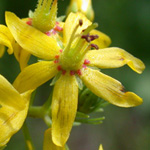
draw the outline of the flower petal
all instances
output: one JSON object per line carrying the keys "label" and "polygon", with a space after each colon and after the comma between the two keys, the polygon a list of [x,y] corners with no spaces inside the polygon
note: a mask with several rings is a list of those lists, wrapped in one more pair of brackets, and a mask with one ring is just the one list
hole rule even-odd
{"label": "flower petal", "polygon": [[5,46],[4,45],[0,45],[0,59],[4,54],[5,50]]}
{"label": "flower petal", "polygon": [[102,144],[100,144],[99,149],[99,150],[103,150],[103,148]]}
{"label": "flower petal", "polygon": [[37,63],[36,63],[27,67],[22,70],[22,71],[18,76],[14,82],[14,84],[13,84],[16,89],[21,93],[26,92],[24,91],[32,90],[38,87],[44,83],[52,78],[57,72],[57,68],[55,63],[51,61],[52,62],[46,61],[42,61]]}
{"label": "flower petal", "polygon": [[56,40],[55,40],[52,38],[39,31],[31,26],[30,26],[25,23],[14,14],[10,12],[6,12],[6,22],[8,27],[13,35],[15,39],[19,44],[22,47],[28,51],[32,54],[40,58],[50,60],[48,59],[53,59],[58,53],[60,48],[58,46]]}
{"label": "flower petal", "polygon": [[99,71],[88,68],[87,68],[82,71],[82,75],[81,78],[86,86],[95,94],[100,97],[109,102],[117,106],[124,107],[131,107],[136,106],[142,104],[143,100],[138,96],[134,93],[130,92],[124,92],[124,88],[120,82],[100,72]]}
{"label": "flower petal", "polygon": [[83,14],[79,13],[70,13],[65,22],[63,33],[63,42],[66,43],[68,42],[71,36],[73,31],[77,24],[79,24],[79,20],[82,19],[83,23],[83,25],[78,28],[76,32],[76,35],[82,32],[82,30],[86,29],[88,26],[92,24]]}
{"label": "flower petal", "polygon": [[63,147],[60,147],[54,144],[52,140],[52,135],[51,130],[53,129],[50,128],[46,130],[44,136],[44,141],[43,150],[65,150],[65,149],[64,145]]}
{"label": "flower petal", "polygon": [[99,37],[100,38],[93,40],[95,41],[90,42],[93,44],[96,44],[100,49],[108,47],[111,43],[111,39],[109,38],[110,37],[105,34],[97,30],[93,30],[89,33],[92,35],[98,35]]}
{"label": "flower petal", "polygon": [[145,66],[143,62],[139,59],[130,54],[124,50],[119,48],[114,47],[112,48],[107,48],[98,50],[94,50],[90,51],[86,54],[85,58],[89,60],[91,62],[87,65],[91,66],[95,66],[103,69],[104,68],[117,68],[125,65],[126,64],[132,69],[136,72],[140,74],[145,68]]}
{"label": "flower petal", "polygon": [[52,101],[52,138],[54,143],[58,146],[63,146],[66,142],[68,138],[74,121],[76,114],[77,109],[78,93],[78,87],[75,76],[71,76],[70,74],[65,74],[64,76],[63,74],[55,84],[54,89]]}
{"label": "flower petal", "polygon": [[4,77],[0,76],[0,114],[0,147],[1,147],[7,144],[7,143],[10,139],[12,135],[16,133],[21,127],[26,117],[29,103],[30,96],[28,96],[32,93],[27,93],[20,95],[13,87]]}
{"label": "flower petal", "polygon": [[13,37],[9,30],[6,26],[2,25],[0,25],[0,45],[4,45],[4,46],[8,47],[8,53],[11,54],[13,53],[13,46],[12,48]]}
{"label": "flower petal", "polygon": [[16,58],[20,65],[21,70],[22,70],[26,67],[28,62],[31,55],[28,51],[25,50],[21,47],[20,47],[18,43],[16,43],[12,46],[14,46],[14,54]]}

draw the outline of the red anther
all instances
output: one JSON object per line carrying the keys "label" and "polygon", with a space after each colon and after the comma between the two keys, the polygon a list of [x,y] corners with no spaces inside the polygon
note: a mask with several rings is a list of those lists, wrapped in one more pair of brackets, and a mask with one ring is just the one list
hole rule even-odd
{"label": "red anther", "polygon": [[57,25],[56,25],[54,29],[54,30],[59,32],[63,31],[63,28]]}
{"label": "red anther", "polygon": [[82,73],[80,69],[76,71],[79,76],[83,74]]}
{"label": "red anther", "polygon": [[59,59],[59,55],[56,55],[55,58],[58,59]]}
{"label": "red anther", "polygon": [[75,71],[71,70],[70,73],[71,77],[73,75],[75,75]]}
{"label": "red anther", "polygon": [[48,31],[49,32],[45,32],[46,35],[49,36],[52,34]]}
{"label": "red anther", "polygon": [[100,37],[97,35],[90,35],[90,40],[92,41]]}
{"label": "red anther", "polygon": [[89,64],[91,62],[87,59],[85,59],[84,62],[84,64]]}
{"label": "red anther", "polygon": [[52,34],[56,35],[54,34],[58,33],[53,29],[52,30]]}
{"label": "red anther", "polygon": [[25,23],[31,26],[32,24],[32,20],[30,20]]}
{"label": "red anther", "polygon": [[62,74],[65,75],[66,71],[67,70],[62,70]]}
{"label": "red anther", "polygon": [[58,71],[61,71],[62,69],[60,65],[58,66],[57,67]]}
{"label": "red anther", "polygon": [[63,50],[61,48],[60,50],[61,54]]}
{"label": "red anther", "polygon": [[59,23],[60,22],[56,21],[56,25],[59,25]]}
{"label": "red anther", "polygon": [[58,63],[60,61],[58,60],[54,60],[54,63]]}
{"label": "red anther", "polygon": [[82,66],[85,70],[87,67],[84,63]]}
{"label": "red anther", "polygon": [[92,47],[98,50],[100,48],[95,44],[91,44],[91,48]]}

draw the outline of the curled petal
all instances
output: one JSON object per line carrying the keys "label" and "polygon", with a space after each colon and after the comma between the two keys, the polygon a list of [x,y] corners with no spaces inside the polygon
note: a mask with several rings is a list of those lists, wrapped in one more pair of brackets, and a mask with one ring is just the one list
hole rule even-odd
{"label": "curled petal", "polygon": [[52,130],[51,132],[52,129],[50,128],[46,130],[44,136],[44,141],[43,150],[65,150],[65,149],[64,145],[63,147],[60,147],[54,144],[52,140],[52,132],[51,134]]}
{"label": "curled petal", "polygon": [[120,82],[100,72],[99,71],[88,68],[86,68],[82,73],[81,79],[82,79],[84,83],[93,93],[114,105],[122,107],[130,107],[137,106],[141,104],[142,104],[143,100],[138,96],[134,93],[130,92],[126,92],[125,93],[124,88]]}
{"label": "curled petal", "polygon": [[76,35],[81,33],[82,31],[83,30],[87,28],[88,26],[92,24],[82,13],[70,13],[65,22],[63,33],[63,42],[66,43],[68,42],[70,38],[75,27],[79,24],[79,20],[81,19],[83,23],[82,26],[79,27],[76,32]]}
{"label": "curled petal", "polygon": [[5,51],[5,46],[4,45],[0,45],[0,59],[2,57]]}
{"label": "curled petal", "polygon": [[145,68],[145,66],[143,62],[139,59],[130,54],[124,50],[123,49],[112,47],[114,48],[108,48],[97,50],[93,50],[88,52],[85,57],[87,59],[90,61],[89,65],[91,66],[95,66],[103,69],[104,68],[117,68],[125,65],[126,64],[133,70],[138,73],[140,74]]}
{"label": "curled petal", "polygon": [[54,89],[52,101],[52,138],[54,143],[58,146],[63,146],[66,142],[70,134],[71,129],[75,118],[77,109],[78,93],[78,88],[75,76],[71,76],[70,74],[65,74],[64,76],[63,74],[55,84]]}
{"label": "curled petal", "polygon": [[54,58],[58,53],[60,48],[58,46],[56,40],[52,39],[54,38],[49,37],[43,33],[39,31],[31,26],[30,26],[25,23],[14,14],[10,12],[6,12],[6,22],[9,29],[13,35],[15,39],[23,49],[27,50],[30,53],[40,58],[49,60]]}
{"label": "curled petal", "polygon": [[26,117],[28,108],[30,96],[31,93],[29,92],[20,95],[16,90],[4,77],[0,76],[0,147],[1,147],[7,144],[13,134],[14,135],[21,127]]}
{"label": "curled petal", "polygon": [[51,61],[52,62],[48,61],[42,61],[37,63],[36,63],[27,67],[22,70],[22,71],[18,76],[14,82],[14,84],[13,84],[16,89],[21,93],[26,92],[24,91],[32,90],[38,87],[44,83],[52,78],[57,72],[57,68],[55,63]]}
{"label": "curled petal", "polygon": [[[2,25],[0,25],[0,45],[1,45],[8,47],[8,53],[11,54],[13,53],[13,46],[12,48],[13,37],[9,30],[6,26]],[[1,47],[0,51],[2,49],[5,49],[1,46]],[[3,53],[1,52],[0,52],[1,54]]]}
{"label": "curled petal", "polygon": [[97,30],[93,30],[89,33],[92,35],[97,35],[100,37],[91,42],[92,44],[96,44],[100,49],[108,47],[111,43],[111,39],[109,38],[110,37],[105,34]]}

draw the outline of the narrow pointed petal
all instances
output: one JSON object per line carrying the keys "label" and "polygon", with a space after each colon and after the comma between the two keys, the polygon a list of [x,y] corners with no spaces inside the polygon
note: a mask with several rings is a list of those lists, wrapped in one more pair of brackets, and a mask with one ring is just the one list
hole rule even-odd
{"label": "narrow pointed petal", "polygon": [[99,150],[103,150],[103,148],[102,143],[99,147]]}
{"label": "narrow pointed petal", "polygon": [[97,35],[100,37],[91,42],[92,44],[96,44],[100,49],[108,47],[111,43],[111,39],[109,38],[110,37],[105,34],[97,30],[93,30],[89,33],[92,35]]}
{"label": "narrow pointed petal", "polygon": [[101,68],[101,69],[106,68],[117,68],[123,66],[127,64],[131,69],[140,74],[141,74],[145,67],[144,63],[139,59],[130,54],[124,50],[119,48],[113,47],[114,48],[109,48],[97,50],[93,50],[88,52],[85,57],[87,59],[90,61],[89,66],[95,66]]}
{"label": "narrow pointed petal", "polygon": [[54,89],[52,101],[52,138],[54,143],[58,146],[64,146],[64,145],[69,137],[72,126],[75,118],[77,109],[78,93],[78,87],[75,76],[72,76],[68,74],[64,74],[66,75],[62,75],[59,79],[55,84]]}
{"label": "narrow pointed petal", "polygon": [[12,48],[13,37],[9,30],[6,26],[2,25],[0,25],[0,45],[4,45],[4,46],[8,47],[8,53],[11,54],[13,53],[13,46]]}
{"label": "narrow pointed petal", "polygon": [[78,25],[79,23],[80,18],[83,22],[82,26],[79,27],[76,32],[76,35],[82,32],[82,30],[86,29],[88,26],[92,24],[83,14],[79,13],[70,13],[65,22],[63,33],[63,39],[64,37],[63,42],[66,43],[69,41],[69,40],[73,31],[77,24]]}
{"label": "narrow pointed petal", "polygon": [[120,82],[100,72],[99,71],[88,68],[86,68],[82,73],[81,79],[82,79],[84,83],[93,93],[114,105],[122,107],[130,107],[137,106],[141,104],[142,104],[143,100],[138,96],[135,93],[131,92],[126,92],[125,93],[124,88]]}
{"label": "narrow pointed petal", "polygon": [[25,23],[14,14],[10,12],[6,12],[6,22],[8,27],[15,39],[23,49],[27,50],[30,53],[40,58],[48,60],[53,59],[58,53],[60,48],[58,46],[56,40],[39,31],[31,26],[30,26]]}
{"label": "narrow pointed petal", "polygon": [[64,145],[63,147],[60,147],[54,144],[52,140],[52,132],[51,134],[52,130],[51,132],[52,129],[50,128],[46,130],[44,136],[44,141],[43,150],[65,150],[65,149]]}
{"label": "narrow pointed petal", "polygon": [[1,147],[7,144],[13,134],[14,135],[21,127],[26,117],[29,104],[30,96],[31,93],[28,92],[28,93],[20,95],[16,90],[4,77],[0,76],[0,147]]}
{"label": "narrow pointed petal", "polygon": [[22,70],[22,71],[18,76],[14,82],[14,84],[13,84],[16,89],[21,93],[25,92],[26,91],[35,89],[52,78],[57,72],[57,68],[55,63],[51,61],[52,62],[46,61],[42,61],[37,63],[36,63],[27,67]]}

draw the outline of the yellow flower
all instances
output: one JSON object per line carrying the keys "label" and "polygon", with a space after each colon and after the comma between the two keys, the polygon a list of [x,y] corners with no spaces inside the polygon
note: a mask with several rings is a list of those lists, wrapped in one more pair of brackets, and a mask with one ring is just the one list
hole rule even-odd
{"label": "yellow flower", "polygon": [[94,18],[94,12],[92,6],[92,1],[90,0],[71,0],[69,6],[67,10],[67,14],[69,14],[71,12],[76,12],[74,13],[78,12],[82,12],[88,19],[92,21]]}
{"label": "yellow flower", "polygon": [[50,128],[46,130],[44,136],[44,141],[43,150],[65,150],[65,146],[61,147],[58,146],[53,143],[52,138],[52,132],[51,134],[52,130],[51,132],[52,129]]}
{"label": "yellow flower", "polygon": [[13,46],[12,48],[13,37],[8,28],[4,25],[0,25],[0,57],[2,57],[4,53],[5,49],[5,46],[8,47],[8,53],[11,54],[13,53]]}
{"label": "yellow flower", "polygon": [[20,95],[16,89],[2,76],[0,74],[0,148],[6,145],[7,143],[10,139],[22,126],[27,115],[28,108],[29,102],[29,98],[30,92],[27,92]]}
{"label": "yellow flower", "polygon": [[[13,35],[15,39],[21,46],[32,54],[44,60],[31,65],[25,68],[18,76],[14,83],[14,87],[21,93],[22,93],[31,89],[35,89],[47,81],[51,79],[55,76],[54,80],[58,79],[57,80],[54,86],[53,96],[52,101],[52,138],[54,143],[58,146],[63,146],[66,142],[68,138],[76,115],[78,99],[78,88],[82,80],[85,85],[96,95],[113,104],[122,107],[131,107],[139,105],[142,103],[142,99],[134,93],[130,92],[125,92],[122,84],[118,81],[104,74],[98,70],[93,69],[93,67],[104,68],[117,68],[125,65],[126,64],[132,69],[138,73],[142,73],[142,72],[145,67],[142,61],[123,50],[119,48],[107,48],[96,50],[90,50],[92,46],[96,48],[100,47],[98,42],[98,46],[92,43],[92,39],[98,38],[97,34],[95,35],[91,35],[91,32],[96,32],[91,29],[95,28],[96,24],[93,24],[83,15],[79,13],[71,13],[67,18],[64,25],[63,32],[62,41],[58,39],[56,40],[53,38],[45,35],[34,28],[26,25],[15,15],[13,13],[7,12],[6,15],[6,20],[8,27]],[[104,47],[110,43],[110,39],[106,36],[104,36],[103,41],[99,43]]]}

